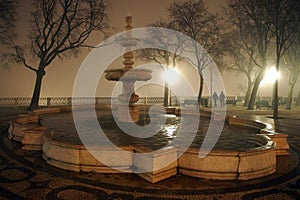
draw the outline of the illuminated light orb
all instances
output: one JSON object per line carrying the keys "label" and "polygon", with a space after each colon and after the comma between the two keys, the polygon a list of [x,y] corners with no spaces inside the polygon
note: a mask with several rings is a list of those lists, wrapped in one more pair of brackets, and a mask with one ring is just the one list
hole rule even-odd
{"label": "illuminated light orb", "polygon": [[172,68],[165,70],[163,75],[165,80],[170,84],[172,84],[176,83],[179,78],[179,75],[177,71]]}
{"label": "illuminated light orb", "polygon": [[273,83],[278,79],[280,78],[280,73],[277,71],[276,70],[273,66],[272,68],[269,68],[266,73],[264,77],[263,82],[272,83]]}

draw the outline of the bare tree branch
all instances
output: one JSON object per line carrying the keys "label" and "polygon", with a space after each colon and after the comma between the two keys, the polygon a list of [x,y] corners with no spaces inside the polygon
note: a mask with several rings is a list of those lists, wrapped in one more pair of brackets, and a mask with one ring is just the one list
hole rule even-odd
{"label": "bare tree branch", "polygon": [[[108,6],[108,0],[102,0],[34,0],[34,9],[31,15],[30,24],[32,28],[28,37],[29,40],[28,44],[23,47],[14,43],[12,38],[8,43],[13,51],[14,52],[5,54],[9,64],[13,59],[18,63],[22,63],[27,68],[35,72],[37,76],[36,82],[30,109],[37,108],[40,92],[42,79],[45,74],[45,68],[51,64],[57,57],[60,58],[68,57],[70,55],[78,55],[82,47],[93,47],[93,45],[87,43],[87,41],[93,31],[99,31],[104,34],[108,29],[107,17],[106,10]],[[33,60],[37,61],[35,65],[31,65],[26,61]]]}

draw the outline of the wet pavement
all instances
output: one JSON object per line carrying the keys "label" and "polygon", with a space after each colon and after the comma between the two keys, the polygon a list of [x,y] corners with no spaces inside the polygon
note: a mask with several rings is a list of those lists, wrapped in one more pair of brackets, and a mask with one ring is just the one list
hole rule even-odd
{"label": "wet pavement", "polygon": [[[19,143],[12,141],[7,138],[7,121],[27,111],[13,108],[15,109],[0,109],[0,116],[1,130],[0,141],[0,199],[98,199],[104,200],[109,199],[174,199],[281,199],[300,199],[300,165],[299,161],[300,149],[300,111],[280,111],[280,118],[274,122],[277,131],[288,134],[288,141],[291,148],[289,156],[277,157],[277,169],[276,173],[270,176],[258,179],[247,181],[218,181],[201,179],[177,175],[155,184],[149,183],[134,174],[103,174],[76,172],[67,171],[50,166],[42,159],[42,153],[35,151],[26,151],[21,149]],[[270,117],[273,112],[268,110],[248,111],[238,107],[228,107],[228,114],[236,115],[243,118],[262,119],[273,121]],[[61,125],[64,126],[64,120]]]}

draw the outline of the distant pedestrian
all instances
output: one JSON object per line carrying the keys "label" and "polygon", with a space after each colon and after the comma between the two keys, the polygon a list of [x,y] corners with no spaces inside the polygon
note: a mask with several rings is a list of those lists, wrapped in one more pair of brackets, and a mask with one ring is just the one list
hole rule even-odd
{"label": "distant pedestrian", "polygon": [[220,96],[220,107],[223,108],[225,104],[225,96],[223,92],[224,91],[221,91]]}
{"label": "distant pedestrian", "polygon": [[216,92],[214,92],[212,98],[213,96],[214,106],[215,107],[217,107],[217,102],[218,96]]}

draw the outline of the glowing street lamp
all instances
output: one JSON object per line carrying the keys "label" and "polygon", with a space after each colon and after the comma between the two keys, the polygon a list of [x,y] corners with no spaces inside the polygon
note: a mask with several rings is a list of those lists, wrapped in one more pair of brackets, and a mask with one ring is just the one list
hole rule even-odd
{"label": "glowing street lamp", "polygon": [[173,104],[171,102],[171,85],[175,84],[178,80],[179,79],[179,75],[177,71],[173,68],[169,68],[165,70],[163,75],[164,79],[168,83],[169,87],[169,105]]}
{"label": "glowing street lamp", "polygon": [[274,84],[276,80],[280,78],[280,72],[276,71],[276,68],[274,67],[272,67],[268,69],[265,73],[265,75],[263,79],[260,83],[258,91],[258,97],[260,96],[259,93],[260,88],[262,88],[268,84]]}
{"label": "glowing street lamp", "polygon": [[269,83],[275,83],[276,80],[280,78],[280,73],[274,68],[276,67],[272,67],[268,69],[264,77],[263,81]]}
{"label": "glowing street lamp", "polygon": [[164,72],[164,79],[170,84],[175,84],[178,80],[179,76],[178,72],[174,69],[172,68],[168,68],[170,69],[166,69]]}
{"label": "glowing street lamp", "polygon": [[[270,67],[272,68],[269,68],[266,72],[263,80],[261,81],[260,86],[261,87],[267,83],[271,84],[273,85],[276,81],[277,80],[280,78],[280,72],[277,71],[275,67]],[[274,101],[274,97],[273,95],[273,100],[271,100]],[[272,105],[273,105],[273,103],[272,101]]]}

